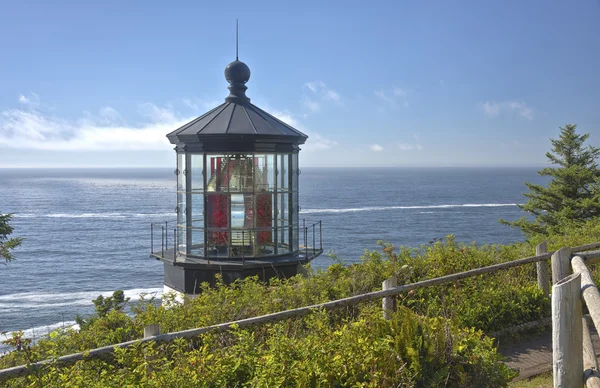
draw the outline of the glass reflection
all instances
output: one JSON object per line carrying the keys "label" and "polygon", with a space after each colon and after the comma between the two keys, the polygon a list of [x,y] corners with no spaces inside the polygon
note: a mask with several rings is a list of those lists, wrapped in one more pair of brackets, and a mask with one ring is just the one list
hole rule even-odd
{"label": "glass reflection", "polygon": [[[197,169],[195,176],[201,177],[200,169],[204,168],[206,176],[206,185],[201,192],[192,193],[188,190],[189,206],[192,210],[194,230],[190,252],[194,255],[222,258],[237,258],[269,256],[288,253],[298,249],[297,235],[290,226],[297,223],[297,217],[289,209],[297,209],[297,193],[292,194],[298,187],[293,182],[298,177],[294,172],[298,155],[281,154],[198,154],[192,157],[192,170]],[[200,179],[193,179],[192,191],[201,187]],[[202,157],[206,157],[206,165],[201,164]]]}

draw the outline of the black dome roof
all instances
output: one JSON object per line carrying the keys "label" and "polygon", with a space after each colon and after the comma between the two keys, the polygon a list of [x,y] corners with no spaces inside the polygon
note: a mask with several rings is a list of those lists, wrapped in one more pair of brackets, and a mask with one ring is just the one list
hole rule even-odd
{"label": "black dome roof", "polygon": [[244,135],[245,139],[255,136],[267,136],[288,142],[292,141],[298,144],[303,144],[307,138],[306,135],[268,113],[252,104],[241,104],[227,101],[212,110],[195,119],[167,135],[171,143],[195,143],[207,138],[224,135],[229,136]]}
{"label": "black dome roof", "polygon": [[250,99],[245,94],[246,88],[245,83],[250,79],[250,70],[246,64],[236,59],[225,68],[225,77],[230,84],[228,88],[230,92],[224,103],[168,134],[167,137],[172,144],[183,145],[212,143],[210,148],[221,148],[225,150],[233,144],[238,147],[242,143],[249,145],[256,142],[264,143],[283,143],[299,145],[304,143],[308,136],[254,105],[250,103]]}

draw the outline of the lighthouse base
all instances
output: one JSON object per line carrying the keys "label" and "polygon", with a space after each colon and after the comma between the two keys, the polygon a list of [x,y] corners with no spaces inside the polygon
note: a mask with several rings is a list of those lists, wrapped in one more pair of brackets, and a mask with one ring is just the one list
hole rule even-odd
{"label": "lighthouse base", "polygon": [[194,266],[176,265],[164,262],[164,282],[165,292],[169,291],[173,291],[191,296],[198,294],[202,291],[203,283],[213,287],[216,283],[219,276],[225,284],[230,284],[237,280],[253,276],[257,276],[260,281],[267,281],[272,278],[288,278],[300,274],[304,274],[307,272],[302,265],[303,263],[296,262],[286,263],[286,265],[276,265],[276,263],[256,267],[238,268],[233,268],[226,266],[222,266],[215,268],[199,268]]}

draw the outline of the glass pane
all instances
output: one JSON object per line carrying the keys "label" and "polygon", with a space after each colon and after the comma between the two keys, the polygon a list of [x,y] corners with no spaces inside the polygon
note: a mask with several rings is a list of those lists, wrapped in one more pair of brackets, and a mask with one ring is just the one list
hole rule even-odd
{"label": "glass pane", "polygon": [[298,191],[296,191],[292,193],[292,204],[291,208],[293,212],[293,218],[291,217],[290,223],[296,226],[298,225],[299,217],[299,202]]}
{"label": "glass pane", "polygon": [[228,257],[229,253],[229,232],[218,229],[209,229],[207,235],[208,250],[207,252],[208,256],[219,257]]}
{"label": "glass pane", "polygon": [[185,154],[181,153],[177,153],[177,191],[185,191],[185,170],[186,166],[185,159]]}
{"label": "glass pane", "polygon": [[200,194],[193,193],[191,196],[191,221],[192,227],[199,228],[204,228],[204,221],[203,223],[204,215],[203,211],[204,209],[204,195]]}
{"label": "glass pane", "polygon": [[204,236],[203,229],[199,228],[193,228],[192,231],[192,241],[190,245],[190,254],[198,256],[204,256]]}
{"label": "glass pane", "polygon": [[178,192],[177,195],[177,224],[183,226],[185,226],[186,222],[186,197],[185,192]]}
{"label": "glass pane", "polygon": [[255,255],[254,249],[255,245],[255,235],[253,231],[249,230],[240,230],[232,229],[231,234],[230,257],[240,258],[256,256]]}
{"label": "glass pane", "polygon": [[289,194],[285,193],[281,193],[283,194],[278,194],[278,214],[277,218],[281,221],[282,221],[281,225],[289,225]]}
{"label": "glass pane", "polygon": [[207,194],[207,207],[206,211],[207,221],[207,227],[212,228],[229,228],[229,199],[227,194]]}
{"label": "glass pane", "polygon": [[282,254],[286,253],[290,251],[289,240],[289,234],[290,230],[289,227],[280,227],[278,230],[278,254]]}
{"label": "glass pane", "polygon": [[245,155],[235,155],[230,158],[227,177],[229,184],[229,191],[236,192],[253,192],[253,158]]}
{"label": "glass pane", "polygon": [[203,154],[191,154],[191,183],[192,187],[191,190],[194,191],[203,190]]}
{"label": "glass pane", "polygon": [[273,195],[269,193],[261,193],[256,195],[256,228],[270,228],[274,226],[273,219]]}
{"label": "glass pane", "polygon": [[227,191],[228,184],[227,180],[228,172],[228,158],[223,155],[207,155],[207,164],[206,168],[207,178],[207,191]]}
{"label": "glass pane", "polygon": [[274,165],[274,155],[254,155],[255,173],[255,179],[254,181],[255,185],[255,189],[257,192],[264,191],[274,191],[274,178],[275,174]]}
{"label": "glass pane", "polygon": [[231,194],[231,228],[252,228],[254,225],[254,206],[251,194]]}
{"label": "glass pane", "polygon": [[292,249],[294,252],[299,250],[299,230],[297,226],[293,226],[293,236],[292,234],[293,240],[291,244],[292,248]]}
{"label": "glass pane", "polygon": [[274,254],[273,236],[274,236],[273,232],[273,228],[257,228],[255,233],[256,243],[257,249],[256,247],[257,256],[269,256]]}
{"label": "glass pane", "polygon": [[186,228],[181,226],[177,226],[177,233],[178,233],[177,237],[178,251],[181,253],[186,253]]}
{"label": "glass pane", "polygon": [[296,153],[291,155],[292,163],[291,170],[290,168],[290,173],[292,176],[292,190],[298,190],[298,154]]}
{"label": "glass pane", "polygon": [[279,156],[278,165],[278,190],[285,191],[289,189],[289,154],[284,154]]}

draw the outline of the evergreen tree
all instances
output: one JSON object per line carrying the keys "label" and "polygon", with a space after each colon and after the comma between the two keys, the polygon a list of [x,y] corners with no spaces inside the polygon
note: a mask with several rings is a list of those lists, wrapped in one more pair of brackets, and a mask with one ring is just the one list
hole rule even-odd
{"label": "evergreen tree", "polygon": [[600,216],[600,170],[596,161],[600,154],[600,148],[584,144],[589,137],[589,133],[581,135],[576,133],[576,125],[568,124],[561,128],[560,138],[551,140],[553,147],[546,155],[550,162],[558,167],[549,167],[541,170],[537,173],[542,176],[548,176],[552,178],[547,187],[526,182],[529,192],[524,194],[529,200],[519,207],[535,217],[534,222],[525,217],[513,222],[503,220],[499,222],[521,229],[526,235],[560,233],[563,227],[591,219]]}
{"label": "evergreen tree", "polygon": [[12,217],[12,214],[0,214],[0,260],[3,259],[6,261],[10,261],[14,259],[11,253],[11,250],[19,246],[22,242],[22,238],[9,238],[13,231],[13,229],[9,223]]}

